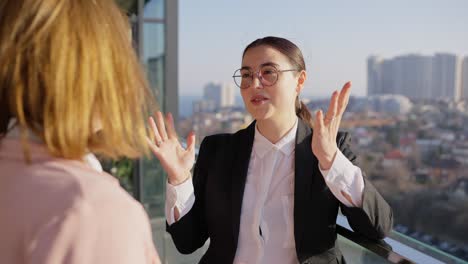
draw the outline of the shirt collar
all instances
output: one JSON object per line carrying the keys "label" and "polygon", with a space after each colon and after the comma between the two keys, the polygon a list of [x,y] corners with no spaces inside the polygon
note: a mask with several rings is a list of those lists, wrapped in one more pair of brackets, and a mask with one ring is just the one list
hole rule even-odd
{"label": "shirt collar", "polygon": [[275,144],[272,143],[260,133],[257,126],[255,126],[255,134],[254,138],[253,149],[257,155],[262,159],[267,153],[273,149],[277,149],[287,156],[291,155],[295,148],[295,141],[298,124],[297,117],[296,121],[292,128]]}
{"label": "shirt collar", "polygon": [[[11,118],[9,121],[6,136],[5,134],[5,138],[14,139],[20,139],[21,135],[21,131],[18,125],[17,124],[17,119],[15,118]],[[28,130],[28,139],[33,142],[36,143],[43,143],[43,141],[30,130]]]}

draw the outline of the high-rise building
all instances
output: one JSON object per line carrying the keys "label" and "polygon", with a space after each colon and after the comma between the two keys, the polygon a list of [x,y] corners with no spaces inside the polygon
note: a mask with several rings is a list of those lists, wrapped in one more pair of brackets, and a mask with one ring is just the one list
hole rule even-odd
{"label": "high-rise building", "polygon": [[376,56],[370,56],[367,61],[367,85],[368,95],[382,94],[383,93],[382,80],[382,59]]}
{"label": "high-rise building", "polygon": [[208,100],[213,101],[216,107],[217,108],[230,107],[234,106],[235,102],[235,87],[233,84],[212,82],[207,84],[204,88],[204,100]]}
{"label": "high-rise building", "polygon": [[439,98],[459,100],[461,91],[461,77],[459,61],[456,55],[448,54],[437,54],[434,56],[426,56],[414,54],[404,55],[389,59],[378,59],[374,56],[368,58],[368,95],[383,94],[400,94],[412,99],[418,99]]}
{"label": "high-rise building", "polygon": [[392,79],[391,94],[400,94],[410,98],[416,99],[429,98],[430,96],[430,90],[432,74],[432,57],[413,54],[409,54],[411,55],[399,56],[391,60],[393,66],[391,72],[384,72],[384,76],[390,76],[386,79]]}
{"label": "high-rise building", "polygon": [[216,110],[217,108],[214,101],[210,100],[197,100],[199,101],[194,101],[192,104],[192,111],[193,113],[206,112],[212,112]]}
{"label": "high-rise building", "polygon": [[428,99],[432,98],[431,89],[432,91],[432,79],[433,65],[432,60],[433,60],[432,56],[421,56],[420,63],[419,78],[419,82],[421,89],[415,91],[417,95],[418,93],[420,98],[424,99]]}
{"label": "high-rise building", "polygon": [[379,59],[374,56],[368,58],[368,95],[385,94],[400,94],[412,98],[429,98],[429,89],[432,76],[432,57],[410,54],[412,55],[399,56],[392,59]]}
{"label": "high-rise building", "polygon": [[462,78],[461,89],[461,98],[466,99],[468,99],[468,56],[466,58],[465,56],[462,63],[461,80]]}
{"label": "high-rise building", "polygon": [[394,89],[395,83],[395,63],[391,60],[385,60],[381,63],[382,71],[381,76],[381,80],[382,90],[380,94],[393,94],[395,93]]}
{"label": "high-rise building", "polygon": [[459,59],[456,55],[444,53],[435,54],[433,61],[432,84],[432,96],[436,98],[452,99],[456,100],[460,99],[460,66]]}

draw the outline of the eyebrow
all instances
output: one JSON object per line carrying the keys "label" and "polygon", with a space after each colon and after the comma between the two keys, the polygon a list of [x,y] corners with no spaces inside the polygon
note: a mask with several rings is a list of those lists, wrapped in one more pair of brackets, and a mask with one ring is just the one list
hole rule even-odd
{"label": "eyebrow", "polygon": [[[279,67],[279,65],[273,62],[268,62],[261,64],[259,68],[265,66],[270,66]],[[251,70],[252,68],[248,66],[244,66],[240,69],[243,70]]]}

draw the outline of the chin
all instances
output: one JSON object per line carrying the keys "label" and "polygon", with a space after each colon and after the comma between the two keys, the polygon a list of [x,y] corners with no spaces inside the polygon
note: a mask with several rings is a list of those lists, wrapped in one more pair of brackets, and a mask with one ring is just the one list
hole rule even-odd
{"label": "chin", "polygon": [[272,111],[269,111],[269,109],[261,109],[255,108],[257,109],[250,109],[249,112],[253,118],[254,119],[258,121],[265,120],[271,118],[273,115]]}

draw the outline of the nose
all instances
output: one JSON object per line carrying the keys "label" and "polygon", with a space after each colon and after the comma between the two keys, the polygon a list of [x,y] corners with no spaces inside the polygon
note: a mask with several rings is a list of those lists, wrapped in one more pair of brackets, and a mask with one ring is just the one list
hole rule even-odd
{"label": "nose", "polygon": [[252,75],[252,85],[250,85],[256,89],[262,89],[264,88],[262,82],[261,83],[261,78],[262,78],[258,72]]}

